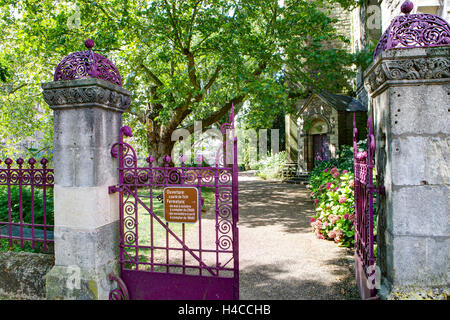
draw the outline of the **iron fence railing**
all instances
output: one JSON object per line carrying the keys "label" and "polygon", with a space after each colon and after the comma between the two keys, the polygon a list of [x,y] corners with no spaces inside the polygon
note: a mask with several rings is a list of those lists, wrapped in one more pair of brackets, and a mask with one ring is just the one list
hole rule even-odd
{"label": "iron fence railing", "polygon": [[39,162],[32,157],[26,162],[21,157],[14,162],[12,159],[8,158],[0,163],[0,240],[7,239],[6,244],[4,240],[0,245],[7,245],[11,247],[18,244],[23,249],[28,242],[33,250],[40,246],[44,252],[48,250],[49,244],[54,241],[53,232],[53,188],[54,176],[53,169],[47,167],[49,161],[43,157]]}

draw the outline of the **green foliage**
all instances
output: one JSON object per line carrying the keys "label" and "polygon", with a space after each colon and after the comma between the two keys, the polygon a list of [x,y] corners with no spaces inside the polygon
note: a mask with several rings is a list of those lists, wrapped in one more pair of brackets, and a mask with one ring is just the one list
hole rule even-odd
{"label": "green foliage", "polygon": [[314,180],[316,177],[320,176],[323,171],[328,168],[329,169],[336,167],[341,170],[345,170],[353,172],[353,154],[352,147],[345,145],[341,147],[337,158],[332,158],[328,161],[315,162],[315,165],[313,169],[309,174],[310,181]]}
{"label": "green foliage", "polygon": [[[43,190],[35,187],[34,192],[34,224],[43,224],[44,220],[43,219]],[[17,186],[11,186],[10,190],[11,212],[12,222],[20,222],[20,210],[19,206],[20,192],[20,188]],[[31,196],[32,198],[31,188],[27,187],[22,187],[22,215],[24,223],[31,223]],[[4,222],[8,221],[8,186],[0,186],[0,221]],[[53,194],[53,189],[49,187],[46,191],[46,223],[50,225],[54,224]]]}
{"label": "green foliage", "polygon": [[[35,242],[34,249],[31,241],[24,241],[22,248],[19,240],[13,240],[11,247],[8,239],[0,239],[0,252],[5,251],[20,251],[40,253],[44,252],[42,242]],[[10,189],[11,213],[11,221],[19,223],[20,221],[20,209],[19,205],[20,193],[20,188],[17,186],[11,186]],[[43,190],[35,187],[34,192],[34,224],[44,224],[43,209]],[[32,205],[31,200],[31,188],[27,187],[22,187],[22,218],[24,223],[31,223],[31,209]],[[0,186],[0,222],[9,222],[8,213],[8,186]],[[46,225],[54,225],[53,189],[51,188],[46,189]],[[43,229],[39,227],[35,227],[35,229]]]}
{"label": "green foliage", "polygon": [[[328,161],[316,162],[314,167],[309,174],[309,178],[311,179],[316,176],[320,175],[322,171],[328,168],[336,167],[341,170],[345,170],[353,172],[353,147],[345,145],[341,146],[337,156],[338,157],[332,158]],[[366,140],[360,140],[357,144],[358,152],[362,151],[367,150],[366,144],[367,144]]]}
{"label": "green foliage", "polygon": [[[8,72],[1,71],[0,76],[5,83],[0,85],[0,135],[9,147],[40,131],[44,137],[40,146],[31,146],[38,150],[52,146],[51,112],[42,99],[40,83],[51,81],[56,64],[70,52],[84,50],[83,41],[90,36],[97,43],[93,49],[114,61],[122,75],[125,88],[134,92],[129,114],[125,116],[125,124],[133,126],[136,142],[157,152],[160,144],[166,144],[173,130],[181,126],[190,129],[194,120],[204,120],[204,127],[208,127],[228,114],[232,103],[238,108],[245,101],[249,101],[249,109],[244,112],[244,118],[250,127],[267,127],[279,113],[292,111],[294,98],[308,94],[312,89],[334,91],[349,87],[348,80],[353,74],[351,66],[356,59],[344,50],[331,48],[330,43],[343,43],[349,41],[337,35],[328,11],[337,3],[349,8],[355,3],[349,0],[329,1],[322,0],[306,1],[284,0],[284,7],[276,0],[240,0],[236,1],[218,0],[156,0],[152,2],[112,0],[104,1],[82,0],[76,2],[47,0],[39,1],[4,1],[0,2],[0,27],[2,31],[0,46],[0,63]],[[80,14],[80,28],[74,28],[67,23],[78,10]]]}
{"label": "green foliage", "polygon": [[251,165],[251,168],[259,171],[255,174],[264,179],[277,179],[281,178],[282,174],[282,170],[286,162],[286,152],[285,151],[274,154],[270,154],[264,159],[260,160],[256,163]]}
{"label": "green foliage", "polygon": [[[353,151],[351,146],[342,146],[338,158],[334,158],[329,161],[323,161],[317,164],[311,172],[309,176],[309,188],[311,192],[311,197],[314,201],[315,213],[311,219],[311,225],[316,236],[321,239],[333,240],[341,246],[353,248],[354,244],[354,222],[355,218],[354,205],[355,207],[354,196]],[[358,151],[364,150],[366,146],[366,141],[361,141],[357,143]],[[374,219],[376,222],[376,208],[374,208]],[[374,230],[376,233],[376,223],[374,223]]]}
{"label": "green foliage", "polygon": [[310,185],[311,195],[314,200],[315,209],[315,213],[311,220],[311,224],[315,233],[318,238],[323,239],[333,240],[341,246],[349,247],[353,247],[354,243],[354,198],[353,185],[354,187],[353,173],[346,170],[342,170],[332,165],[332,168],[327,168],[311,176],[310,181]]}
{"label": "green foliage", "polygon": [[44,251],[44,246],[42,242],[35,242],[34,247],[34,249],[31,241],[25,241],[21,247],[21,245],[19,240],[13,240],[11,246],[8,239],[1,238],[3,239],[0,239],[0,252],[12,251],[17,252],[22,252],[43,253],[47,253],[50,251]]}
{"label": "green foliage", "polygon": [[373,56],[377,43],[371,42],[370,41],[366,48],[360,51],[355,54],[355,65],[361,68],[362,71],[366,70],[368,66],[372,63],[373,59]]}

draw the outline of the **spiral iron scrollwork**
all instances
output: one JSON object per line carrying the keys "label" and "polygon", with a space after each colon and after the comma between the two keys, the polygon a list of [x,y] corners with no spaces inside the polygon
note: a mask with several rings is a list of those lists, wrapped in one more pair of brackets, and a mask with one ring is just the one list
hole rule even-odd
{"label": "spiral iron scrollwork", "polygon": [[117,85],[122,86],[122,80],[119,72],[115,65],[110,60],[103,56],[92,51],[94,43],[91,39],[86,39],[85,44],[88,50],[84,51],[76,52],[71,53],[60,62],[57,67],[54,74],[54,81],[82,79],[88,77],[101,79]]}
{"label": "spiral iron scrollwork", "polygon": [[374,53],[374,59],[383,51],[396,48],[403,48],[426,47],[450,45],[450,26],[445,20],[438,16],[431,14],[409,14],[413,8],[413,3],[406,0],[402,7],[402,11],[405,15],[395,17],[390,25],[380,38]]}
{"label": "spiral iron scrollwork", "polygon": [[112,274],[109,275],[109,279],[110,281],[114,281],[118,284],[118,288],[111,290],[109,296],[109,300],[130,300],[128,290],[126,285],[122,279]]}

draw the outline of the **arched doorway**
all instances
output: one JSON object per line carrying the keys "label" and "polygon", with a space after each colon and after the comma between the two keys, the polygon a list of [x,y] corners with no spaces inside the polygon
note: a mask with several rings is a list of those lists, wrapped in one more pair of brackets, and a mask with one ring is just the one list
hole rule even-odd
{"label": "arched doorway", "polygon": [[329,127],[328,123],[322,118],[317,118],[312,121],[309,131],[308,129],[307,146],[305,149],[306,153],[307,165],[307,170],[310,171],[314,168],[315,161],[321,162],[330,160],[331,154],[329,144],[329,136],[328,138]]}

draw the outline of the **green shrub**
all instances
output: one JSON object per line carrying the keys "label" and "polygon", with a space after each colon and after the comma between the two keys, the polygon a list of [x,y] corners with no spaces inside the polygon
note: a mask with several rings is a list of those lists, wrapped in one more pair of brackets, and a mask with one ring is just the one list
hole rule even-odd
{"label": "green shrub", "polygon": [[[34,224],[43,224],[43,190],[40,188],[34,188]],[[22,209],[23,221],[26,223],[31,223],[31,188],[23,185],[22,190]],[[10,186],[11,211],[12,221],[16,222],[20,222],[20,212],[19,207],[20,191],[19,186]],[[0,221],[4,222],[8,221],[8,186],[0,186]],[[46,223],[52,226],[54,222],[53,195],[53,188],[46,188]]]}
{"label": "green shrub", "polygon": [[266,158],[259,161],[251,167],[259,171],[255,174],[264,179],[276,179],[281,178],[282,174],[282,170],[286,162],[286,153],[287,152],[283,151],[278,153],[268,155]]}
{"label": "green shrub", "polygon": [[10,245],[9,240],[10,239],[3,238],[1,239],[0,240],[0,252],[5,252],[9,251],[18,252],[44,253],[50,253],[52,252],[50,248],[49,249],[50,244],[47,244],[47,250],[44,250],[44,244],[41,242],[35,242],[34,245],[34,249],[31,241],[24,241],[22,246],[20,243],[20,240],[14,240],[12,241],[12,245]]}
{"label": "green shrub", "polygon": [[[311,225],[316,236],[321,239],[333,240],[341,246],[348,247],[354,247],[354,223],[355,217],[353,159],[353,148],[349,146],[342,146],[338,158],[333,158],[329,161],[324,161],[317,163],[315,167],[309,174],[309,188],[311,192],[311,196],[314,201],[315,213],[311,219]],[[359,151],[363,151],[366,146],[366,141],[360,141],[357,146]],[[374,209],[374,219],[376,222],[376,213]],[[376,228],[375,222],[373,227]]]}
{"label": "green shrub", "polygon": [[322,170],[319,174],[315,174],[310,177],[310,185],[311,195],[314,200],[315,209],[315,213],[311,219],[311,225],[317,237],[323,239],[333,240],[341,246],[349,247],[353,247],[354,243],[354,227],[353,223],[355,218],[354,211],[354,198],[353,185],[354,187],[353,173],[345,169],[341,169],[335,166],[331,166]]}

